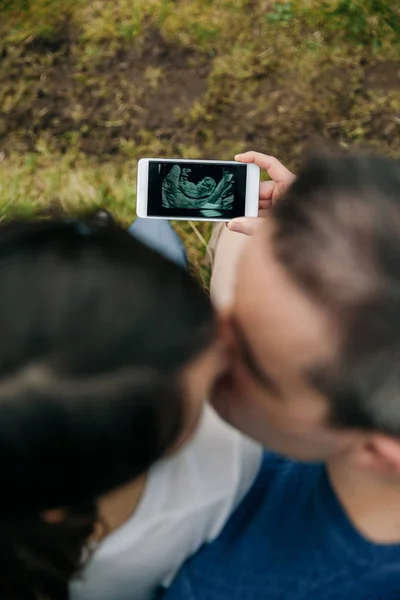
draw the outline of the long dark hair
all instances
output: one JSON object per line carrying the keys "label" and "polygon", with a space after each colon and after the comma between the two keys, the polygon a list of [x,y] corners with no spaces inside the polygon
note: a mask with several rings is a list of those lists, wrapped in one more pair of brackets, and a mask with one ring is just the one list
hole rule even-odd
{"label": "long dark hair", "polygon": [[[184,425],[185,408],[178,384],[177,372],[211,342],[215,329],[214,316],[208,297],[187,273],[138,242],[118,226],[100,228],[73,221],[10,222],[0,228],[0,597],[9,599],[68,598],[67,582],[79,567],[85,542],[92,532],[97,518],[96,498],[132,480],[147,470],[176,440]],[[45,523],[41,518],[41,510],[64,507],[68,517],[62,523]]]}

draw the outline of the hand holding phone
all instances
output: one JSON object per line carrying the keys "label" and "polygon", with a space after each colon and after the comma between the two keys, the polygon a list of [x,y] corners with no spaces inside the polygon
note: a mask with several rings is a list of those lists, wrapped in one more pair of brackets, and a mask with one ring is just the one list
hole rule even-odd
{"label": "hand holding phone", "polygon": [[[251,151],[242,154],[236,155],[235,159],[245,163],[254,163],[267,172],[271,179],[260,184],[258,217],[262,218],[266,216],[268,210],[286,191],[295,179],[295,175],[289,171],[286,167],[275,158],[258,152]],[[229,230],[251,236],[256,232],[260,224],[259,219],[251,218],[236,218],[228,224]]]}
{"label": "hand holding phone", "polygon": [[137,213],[139,217],[178,220],[228,221],[236,217],[247,216],[257,216],[260,170],[257,165],[230,161],[205,161],[143,158],[138,163],[137,205]]}

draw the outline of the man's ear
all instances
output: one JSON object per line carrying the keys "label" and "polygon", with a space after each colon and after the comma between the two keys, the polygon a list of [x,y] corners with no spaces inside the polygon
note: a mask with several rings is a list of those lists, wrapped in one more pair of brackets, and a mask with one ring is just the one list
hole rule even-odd
{"label": "man's ear", "polygon": [[388,435],[380,434],[372,434],[365,437],[358,448],[355,452],[353,457],[358,466],[366,470],[374,472],[378,474],[395,477],[400,475],[400,439]]}

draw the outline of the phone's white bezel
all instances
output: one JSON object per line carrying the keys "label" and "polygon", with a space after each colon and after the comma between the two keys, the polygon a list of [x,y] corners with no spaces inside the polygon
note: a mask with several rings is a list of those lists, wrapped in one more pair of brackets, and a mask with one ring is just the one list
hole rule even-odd
{"label": "phone's white bezel", "polygon": [[[241,164],[247,166],[245,209],[245,216],[252,217],[258,216],[260,170],[258,166],[254,164],[241,163],[236,161],[199,160],[181,159],[143,158],[138,161],[136,211],[138,216],[144,218],[161,219],[165,219],[165,216],[151,216],[147,214],[148,208],[148,194],[149,162],[165,162],[184,163],[199,164],[210,163],[208,164],[236,165]],[[230,219],[222,218],[210,218],[198,217],[194,218],[176,217],[170,217],[171,220],[194,221],[227,221]]]}

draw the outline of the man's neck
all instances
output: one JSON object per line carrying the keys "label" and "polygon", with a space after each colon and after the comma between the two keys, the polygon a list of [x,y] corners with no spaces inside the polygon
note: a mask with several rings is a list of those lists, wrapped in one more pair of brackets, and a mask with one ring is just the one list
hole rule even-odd
{"label": "man's neck", "polygon": [[371,541],[378,544],[389,544],[400,543],[400,481],[390,481],[368,472],[354,467],[342,460],[332,461],[327,465],[328,472],[332,486],[340,502],[351,522],[362,535]]}

